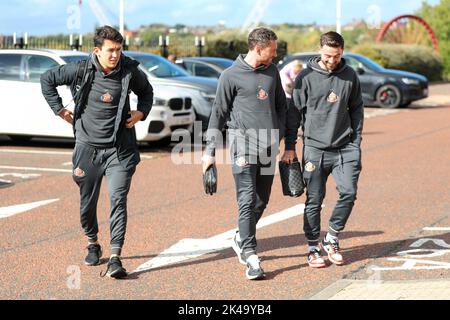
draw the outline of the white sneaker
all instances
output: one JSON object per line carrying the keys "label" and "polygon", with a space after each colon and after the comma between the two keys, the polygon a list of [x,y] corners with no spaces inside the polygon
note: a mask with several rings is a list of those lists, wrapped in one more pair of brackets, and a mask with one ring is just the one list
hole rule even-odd
{"label": "white sneaker", "polygon": [[265,278],[265,274],[260,264],[260,260],[258,256],[254,254],[247,258],[247,266],[246,275],[249,280],[257,280]]}

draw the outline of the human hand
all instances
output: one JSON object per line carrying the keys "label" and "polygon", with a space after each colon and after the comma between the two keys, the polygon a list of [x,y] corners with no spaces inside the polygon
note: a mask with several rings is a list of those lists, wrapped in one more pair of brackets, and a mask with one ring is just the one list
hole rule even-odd
{"label": "human hand", "polygon": [[133,128],[136,123],[140,121],[144,118],[144,116],[143,112],[139,111],[131,111],[127,114],[131,115],[127,118],[126,123],[126,128],[130,129]]}
{"label": "human hand", "polygon": [[67,122],[72,125],[73,123],[73,113],[69,110],[66,109],[62,109],[62,110],[59,114],[60,117]]}
{"label": "human hand", "polygon": [[281,161],[289,164],[293,163],[297,156],[296,152],[293,150],[286,150],[282,156],[281,159]]}
{"label": "human hand", "polygon": [[202,170],[203,174],[205,174],[208,168],[213,165],[215,164],[215,157],[210,156],[205,154],[202,158]]}

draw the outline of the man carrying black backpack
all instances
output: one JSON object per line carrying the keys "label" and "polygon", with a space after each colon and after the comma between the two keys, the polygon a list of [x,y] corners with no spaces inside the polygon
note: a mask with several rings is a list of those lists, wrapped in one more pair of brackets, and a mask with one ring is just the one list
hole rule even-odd
{"label": "man carrying black backpack", "polygon": [[[80,189],[80,206],[81,224],[88,239],[88,252],[84,263],[89,266],[99,265],[103,250],[98,242],[97,204],[103,175],[107,177],[111,208],[110,214],[111,254],[106,275],[115,278],[125,278],[127,274],[121,263],[120,257],[125,238],[127,218],[127,199],[132,177],[140,160],[134,125],[139,121],[145,120],[151,110],[153,99],[153,89],[144,73],[138,69],[138,63],[122,54],[123,36],[117,31],[107,25],[96,30],[93,53],[88,61],[67,64],[48,71],[41,76],[42,92],[54,113],[73,125],[76,143],[73,155],[73,178]],[[74,97],[75,107],[73,114],[63,106],[56,87],[69,84]],[[130,111],[129,94],[132,90],[138,96],[137,111]]]}

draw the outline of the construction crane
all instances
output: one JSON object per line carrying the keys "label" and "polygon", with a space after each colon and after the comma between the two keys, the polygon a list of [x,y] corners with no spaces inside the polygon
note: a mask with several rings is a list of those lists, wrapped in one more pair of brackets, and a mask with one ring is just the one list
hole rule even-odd
{"label": "construction crane", "polygon": [[254,28],[257,27],[265,15],[267,9],[272,1],[273,0],[257,0],[250,13],[246,19],[242,27],[241,28],[241,33],[245,33]]}
{"label": "construction crane", "polygon": [[[113,13],[111,13],[111,10],[107,7],[103,6],[96,0],[84,0],[87,1],[92,11],[96,17],[100,25],[112,25],[105,13],[105,10],[110,12],[113,16],[118,17]],[[119,21],[120,33],[124,35],[124,24],[125,26],[124,17],[124,10],[125,6],[124,4],[125,0],[119,0]],[[79,0],[79,6],[81,7],[83,0]]]}
{"label": "construction crane", "polygon": [[100,25],[111,25],[110,21],[106,15],[105,16],[105,12],[100,5],[97,0],[86,0],[88,3],[92,11],[96,17]]}

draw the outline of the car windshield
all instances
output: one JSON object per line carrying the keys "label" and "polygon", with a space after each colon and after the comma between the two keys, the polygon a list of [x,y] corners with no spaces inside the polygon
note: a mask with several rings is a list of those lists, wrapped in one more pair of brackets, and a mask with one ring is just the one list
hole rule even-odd
{"label": "car windshield", "polygon": [[383,67],[374,61],[364,56],[358,55],[352,56],[354,55],[348,55],[351,57],[355,58],[365,66],[370,69],[374,71],[383,71],[384,69]]}
{"label": "car windshield", "polygon": [[229,68],[234,62],[235,61],[223,60],[211,60],[210,63],[217,65],[224,69]]}
{"label": "car windshield", "polygon": [[75,55],[71,56],[62,56],[61,58],[67,63],[77,62],[83,60],[85,60],[89,58],[89,56],[85,55]]}
{"label": "car windshield", "polygon": [[191,76],[188,72],[167,60],[163,58],[158,56],[148,55],[134,55],[130,54],[131,57],[140,62],[143,67],[147,71],[152,75],[159,78],[165,78],[178,77]]}

